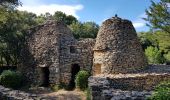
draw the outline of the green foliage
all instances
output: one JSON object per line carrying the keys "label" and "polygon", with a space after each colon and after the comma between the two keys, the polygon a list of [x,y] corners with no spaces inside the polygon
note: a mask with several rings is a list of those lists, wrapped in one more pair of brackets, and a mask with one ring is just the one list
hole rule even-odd
{"label": "green foliage", "polygon": [[69,88],[65,83],[61,83],[59,84],[50,84],[50,86],[51,90],[56,92],[57,91],[61,89],[64,89],[69,90]]}
{"label": "green foliage", "polygon": [[152,3],[148,10],[146,10],[146,12],[147,18],[143,18],[150,23],[147,25],[149,26],[153,29],[160,29],[170,34],[170,18],[169,20],[170,16],[170,7],[169,9],[168,5],[170,2],[170,0],[160,0],[160,2],[158,3],[156,3],[152,1]]}
{"label": "green foliage", "polygon": [[154,37],[157,39],[160,50],[164,52],[165,54],[169,52],[167,51],[170,51],[170,34],[167,33],[162,31],[157,31],[154,33]]}
{"label": "green foliage", "polygon": [[19,3],[19,0],[1,0],[0,3],[1,4],[6,3],[10,3],[15,5],[19,5],[20,1]]}
{"label": "green foliage", "polygon": [[157,41],[156,35],[153,34],[155,33],[147,32],[140,32],[142,33],[138,33],[138,36],[142,45],[144,51],[148,46],[152,46],[156,47],[160,44],[158,44],[158,39]]}
{"label": "green foliage", "polygon": [[90,76],[88,72],[86,71],[79,71],[77,75],[76,74],[75,84],[76,82],[76,87],[82,90],[85,90],[88,86],[88,77]]}
{"label": "green foliage", "polygon": [[89,87],[88,87],[86,91],[86,100],[91,100],[91,91]]}
{"label": "green foliage", "polygon": [[37,25],[36,19],[36,15],[32,13],[29,13],[25,11],[11,10],[7,8],[3,7],[0,7],[0,41],[0,54],[1,60],[0,62],[4,64],[5,65],[15,65],[18,63],[18,59],[20,54],[20,52],[24,39],[25,33],[24,29],[25,30],[33,26]]}
{"label": "green foliage", "polygon": [[0,0],[0,6],[6,7],[7,8],[14,9],[18,6],[22,4],[21,3],[20,0]]}
{"label": "green foliage", "polygon": [[84,38],[96,38],[99,28],[99,26],[94,22],[87,22],[83,23],[83,29],[84,35],[81,36]]}
{"label": "green foliage", "polygon": [[0,84],[4,85],[4,86],[16,89],[20,87],[21,87],[23,78],[21,74],[21,73],[13,71],[8,70],[4,70],[6,71],[3,71],[0,77]]}
{"label": "green foliage", "polygon": [[164,55],[164,59],[165,58],[167,63],[170,63],[170,50],[168,53]]}
{"label": "green foliage", "polygon": [[79,22],[75,22],[73,23],[69,26],[72,31],[74,36],[76,39],[83,38],[96,38],[99,28],[99,25],[95,24],[97,23],[91,22],[87,22],[83,23]]}
{"label": "green foliage", "polygon": [[77,39],[81,37],[81,34],[83,34],[82,31],[82,27],[83,27],[81,23],[79,22],[75,22],[73,23],[69,26],[72,31],[75,38]]}
{"label": "green foliage", "polygon": [[77,20],[74,16],[70,15],[67,16],[66,14],[60,11],[56,11],[58,12],[54,12],[56,13],[52,16],[55,20],[60,21],[66,22],[64,23],[68,25],[69,25],[73,23],[73,22],[77,22]]}
{"label": "green foliage", "polygon": [[[162,56],[160,57],[161,59],[157,62],[162,63],[167,63],[169,62],[169,58],[168,54],[169,55],[168,53],[170,52],[170,34],[167,33],[162,31],[155,31],[157,32],[152,33],[154,32],[144,32],[138,33],[138,37],[139,37],[141,43],[144,50],[148,48],[146,47],[148,47],[152,46],[160,49],[158,50],[159,52],[156,58],[158,57],[159,58],[158,56]],[[154,57],[151,57],[155,59],[155,55]],[[154,63],[153,60],[151,62]],[[151,61],[149,60],[148,58],[149,62]],[[154,51],[153,49],[152,51]],[[152,54],[151,52],[150,54]]]}
{"label": "green foliage", "polygon": [[164,62],[164,59],[161,53],[158,49],[158,48],[150,46],[149,47],[148,46],[146,50],[145,48],[145,54],[147,58],[149,63],[152,64],[159,64]]}
{"label": "green foliage", "polygon": [[156,87],[154,92],[152,96],[147,99],[150,100],[170,100],[170,81],[166,81],[168,82],[163,82],[161,83]]}
{"label": "green foliage", "polygon": [[53,84],[51,84],[50,87],[52,91],[56,92],[60,89],[61,89],[59,85]]}

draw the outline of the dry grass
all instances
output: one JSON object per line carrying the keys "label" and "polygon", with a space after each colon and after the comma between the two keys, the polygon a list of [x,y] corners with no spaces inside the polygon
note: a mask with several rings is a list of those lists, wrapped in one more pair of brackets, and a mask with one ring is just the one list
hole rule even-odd
{"label": "dry grass", "polygon": [[85,92],[78,90],[77,89],[72,91],[67,91],[63,89],[61,90],[60,90],[56,92],[41,94],[47,98],[44,99],[53,100],[86,100]]}

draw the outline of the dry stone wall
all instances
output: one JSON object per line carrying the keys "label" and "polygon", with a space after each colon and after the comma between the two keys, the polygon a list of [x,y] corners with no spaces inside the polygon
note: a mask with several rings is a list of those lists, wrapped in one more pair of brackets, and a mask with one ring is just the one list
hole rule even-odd
{"label": "dry stone wall", "polygon": [[[94,67],[93,65],[94,74],[95,76],[95,73],[107,74],[122,73],[126,73],[133,72],[144,69],[147,65],[146,59],[145,58],[144,53],[137,37],[136,31],[135,30],[131,22],[127,20],[122,19],[117,17],[113,17],[103,22],[101,27],[100,28],[96,39],[96,43],[94,49]],[[102,67],[100,68],[97,67]]]}
{"label": "dry stone wall", "polygon": [[[62,46],[66,48],[61,48],[60,53],[60,65],[61,82],[64,83],[69,84],[71,77],[71,71],[73,66],[74,68],[74,64],[78,64],[80,68],[80,70],[85,70],[91,72],[91,70],[93,62],[93,50],[92,50],[94,46],[95,40],[93,39],[83,39],[79,40],[76,40],[72,43],[70,44],[69,40],[68,42],[69,43],[64,46]],[[72,51],[69,49],[73,49]],[[63,42],[62,45],[64,44]]]}
{"label": "dry stone wall", "polygon": [[88,71],[91,72],[93,63],[93,55],[94,51],[93,53],[93,48],[95,44],[95,39],[89,38],[85,38],[87,39],[80,39],[78,42],[78,47],[81,48],[81,57],[80,55],[81,59],[81,63],[84,65],[81,65],[85,67],[83,69]]}
{"label": "dry stone wall", "polygon": [[70,32],[71,33],[62,22],[48,21],[45,24],[37,26],[29,30],[27,34],[25,45],[21,53],[22,57],[21,58],[22,64],[20,68],[21,68],[22,72],[26,73],[26,76],[30,78],[30,77],[34,79],[29,79],[32,81],[36,82],[36,83],[41,81],[40,76],[41,78],[40,68],[48,67],[50,72],[49,76],[50,80],[50,82],[59,82],[59,68],[58,70],[59,64],[59,58],[61,35],[63,35],[63,34],[67,36]]}
{"label": "dry stone wall", "polygon": [[0,100],[39,100],[44,98],[36,94],[28,93],[18,90],[13,90],[9,88],[6,88],[0,85]]}
{"label": "dry stone wall", "polygon": [[[72,67],[76,67],[73,65],[77,64],[77,67],[80,67],[80,70],[84,70],[91,71],[91,69],[93,62],[93,48],[95,43],[95,39],[84,39],[78,40],[74,39],[73,34],[72,34],[70,29],[62,22],[58,21],[48,20],[47,22],[41,25],[39,25],[30,29],[27,33],[25,45],[21,53],[21,65],[19,68],[22,73],[27,77],[28,77],[28,80],[34,83],[39,84],[43,83],[43,81],[48,79],[50,83],[54,84],[58,84],[62,83],[69,84],[69,83],[71,79],[71,75]],[[46,75],[45,70],[49,70],[49,76],[44,76]],[[48,71],[46,71],[47,73],[48,75]]]}
{"label": "dry stone wall", "polygon": [[[139,73],[123,74],[115,74],[105,75],[91,76],[89,79],[89,86],[92,92],[92,99],[95,100],[128,100],[146,100],[147,97],[150,96],[153,90],[160,82],[165,81],[169,81],[170,79],[170,66],[161,65],[163,66],[161,66],[156,65],[152,66],[148,66],[148,67],[146,70],[138,72]],[[100,99],[103,98],[105,99]]]}

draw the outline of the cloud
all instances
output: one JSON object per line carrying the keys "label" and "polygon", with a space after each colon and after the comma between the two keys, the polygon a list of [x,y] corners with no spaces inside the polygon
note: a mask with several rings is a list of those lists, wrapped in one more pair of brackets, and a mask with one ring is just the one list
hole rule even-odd
{"label": "cloud", "polygon": [[145,26],[145,23],[141,22],[133,22],[133,26],[136,28],[140,28]]}
{"label": "cloud", "polygon": [[141,18],[145,18],[146,16],[146,14],[144,13],[140,15],[139,15],[137,19],[136,20],[132,22],[134,27],[137,28],[141,28],[145,26],[146,25],[146,21]]}
{"label": "cloud", "polygon": [[72,15],[79,19],[79,15],[78,17],[77,12],[78,11],[83,9],[83,5],[80,4],[76,5],[68,5],[52,4],[45,4],[39,0],[34,0],[36,1],[31,0],[31,2],[27,2],[24,0],[23,1],[23,6],[18,7],[18,10],[32,12],[38,15],[42,14],[46,14],[44,13],[48,12],[53,15],[56,11],[61,11],[68,15]]}

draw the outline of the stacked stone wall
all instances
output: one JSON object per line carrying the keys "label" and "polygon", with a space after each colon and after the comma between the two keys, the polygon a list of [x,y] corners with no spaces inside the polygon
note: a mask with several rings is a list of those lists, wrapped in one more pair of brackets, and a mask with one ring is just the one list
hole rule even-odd
{"label": "stacked stone wall", "polygon": [[6,88],[0,85],[0,100],[40,100],[42,98],[44,98],[35,94],[29,93],[28,93],[18,90],[13,90],[9,88]]}
{"label": "stacked stone wall", "polygon": [[91,76],[89,79],[89,87],[90,87],[92,92],[92,96],[93,100],[103,100],[101,99],[99,98],[105,98],[104,100],[110,100],[112,97],[112,100],[125,100],[130,97],[130,99],[128,100],[136,100],[135,98],[141,99],[139,100],[144,100],[149,96],[148,93],[151,95],[151,91],[153,91],[156,85],[157,86],[160,82],[169,81],[170,79],[170,66],[162,65],[155,65],[153,66],[148,66],[148,69],[141,71],[137,73],[127,74],[117,74],[103,75]]}
{"label": "stacked stone wall", "polygon": [[[71,79],[71,71],[74,64],[78,64],[80,68],[80,70],[85,70],[91,72],[91,70],[93,62],[93,49],[95,41],[94,39],[83,39],[76,41],[75,39],[74,43],[69,42],[69,41],[67,42],[72,44],[67,45],[63,46],[67,48],[65,50],[61,48],[60,55],[60,59],[61,63],[60,61],[61,73],[61,82],[64,83],[68,84]],[[74,52],[70,52],[71,46],[73,50],[74,48]]]}
{"label": "stacked stone wall", "polygon": [[74,68],[74,64],[77,64],[80,68],[80,70],[86,70],[90,72],[91,72],[93,61],[93,48],[95,43],[95,39],[84,39],[76,40],[73,36],[70,29],[62,22],[57,22],[52,20],[48,20],[47,22],[41,25],[39,25],[28,30],[25,40],[26,40],[24,48],[22,49],[21,56],[21,67],[19,67],[20,71],[29,78],[27,79],[33,83],[39,84],[43,82],[42,81],[44,76],[42,73],[42,69],[46,66],[49,70],[49,83],[56,84],[64,83],[68,85],[71,79],[71,71],[73,66]]}
{"label": "stacked stone wall", "polygon": [[[101,64],[101,74],[128,73],[135,72],[143,69],[146,68],[147,64],[142,48],[138,39],[137,36],[136,32],[131,22],[127,20],[122,19],[117,17],[113,17],[103,22],[102,26],[100,28],[96,39],[96,43],[94,49],[94,65],[93,67],[95,67],[95,63],[96,64]],[[94,68],[94,74],[95,72],[95,68]]]}
{"label": "stacked stone wall", "polygon": [[71,34],[72,36],[71,32],[64,23],[50,20],[45,23],[32,28],[28,31],[25,40],[26,40],[25,45],[26,46],[22,49],[21,56],[21,63],[22,61],[21,67],[18,68],[24,73],[25,76],[29,78],[29,81],[37,83],[41,83],[41,74],[40,69],[46,67],[48,67],[50,73],[49,74],[49,82],[52,83],[59,83],[60,79],[60,56],[61,42],[63,42],[63,38],[67,38],[70,37]]}

